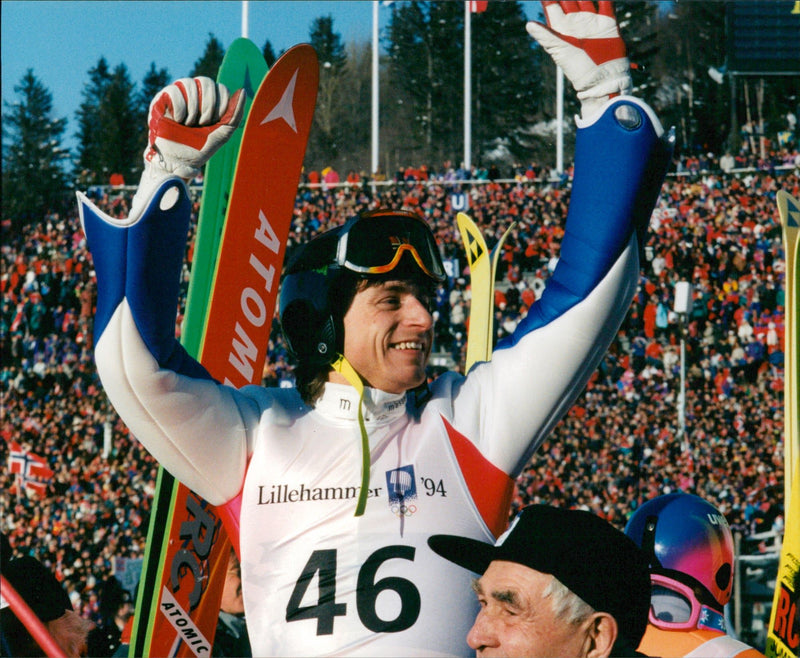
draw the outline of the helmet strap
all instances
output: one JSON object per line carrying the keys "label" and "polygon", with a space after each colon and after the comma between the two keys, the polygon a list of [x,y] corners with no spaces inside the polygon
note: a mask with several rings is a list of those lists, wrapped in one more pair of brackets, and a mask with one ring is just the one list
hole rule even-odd
{"label": "helmet strap", "polygon": [[355,516],[360,516],[364,514],[368,492],[370,476],[370,464],[371,464],[369,443],[363,415],[363,408],[364,386],[360,377],[344,355],[340,354],[335,362],[331,366],[333,370],[341,374],[356,390],[359,394],[358,411],[358,419],[361,436],[361,447],[362,463],[361,472],[362,478]]}
{"label": "helmet strap", "polygon": [[702,605],[699,619],[697,625],[698,629],[707,629],[722,632],[726,632],[726,626],[724,614],[706,605]]}

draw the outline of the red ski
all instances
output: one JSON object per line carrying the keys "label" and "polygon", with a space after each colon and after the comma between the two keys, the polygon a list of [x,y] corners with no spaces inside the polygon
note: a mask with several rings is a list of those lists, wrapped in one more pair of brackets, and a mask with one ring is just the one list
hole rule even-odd
{"label": "red ski", "polygon": [[[247,116],[218,257],[204,336],[201,341],[199,360],[217,380],[237,386],[261,383],[287,237],[290,229],[298,183],[315,106],[318,83],[318,61],[312,46],[298,45],[286,52],[274,65],[261,84]],[[216,542],[225,547],[219,525],[220,517],[238,554],[238,498],[222,508],[215,508],[182,486],[181,500],[174,501],[172,526],[180,525],[183,542],[170,541],[158,593],[157,632],[148,628],[149,656],[208,656],[218,613],[228,554],[211,556]]]}

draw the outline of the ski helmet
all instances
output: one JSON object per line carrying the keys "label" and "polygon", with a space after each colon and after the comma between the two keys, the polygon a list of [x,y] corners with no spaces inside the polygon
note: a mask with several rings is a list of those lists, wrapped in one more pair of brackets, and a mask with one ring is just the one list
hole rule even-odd
{"label": "ski helmet", "polygon": [[400,276],[419,276],[435,282],[445,281],[445,272],[434,236],[424,219],[412,212],[383,209],[360,214],[340,226],[325,232],[303,245],[288,266],[281,286],[279,314],[283,333],[292,354],[302,365],[321,366],[333,363],[343,348],[342,318],[352,300],[347,298],[348,283],[361,278],[384,278],[389,275]]}
{"label": "ski helmet", "polygon": [[625,531],[647,554],[654,580],[674,581],[689,589],[699,604],[721,611],[731,597],[734,563],[734,555],[732,535],[726,519],[718,509],[698,496],[679,492],[660,496],[646,502],[631,516]]}

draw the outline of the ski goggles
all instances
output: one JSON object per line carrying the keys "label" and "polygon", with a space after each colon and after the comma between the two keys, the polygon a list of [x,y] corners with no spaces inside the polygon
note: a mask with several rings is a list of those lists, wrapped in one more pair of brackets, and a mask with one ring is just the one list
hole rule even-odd
{"label": "ski goggles", "polygon": [[424,274],[438,282],[445,281],[446,274],[433,233],[423,219],[411,213],[401,213],[394,211],[379,211],[364,214],[348,222],[343,226],[339,237],[336,255],[336,262],[339,266],[361,274],[385,274],[394,270],[400,263],[404,255],[408,254]]}
{"label": "ski goggles", "polygon": [[649,622],[659,628],[666,630],[686,630],[698,628],[705,628],[725,632],[724,617],[721,613],[700,602],[692,588],[685,584],[659,574],[651,573],[651,603],[649,615]]}

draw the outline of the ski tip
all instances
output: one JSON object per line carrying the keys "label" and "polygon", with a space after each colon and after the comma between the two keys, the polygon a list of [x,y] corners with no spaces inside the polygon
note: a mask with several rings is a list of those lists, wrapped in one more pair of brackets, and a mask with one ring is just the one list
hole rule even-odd
{"label": "ski tip", "polygon": [[800,228],[800,202],[790,194],[784,190],[777,191],[777,200],[780,218],[783,225],[788,228]]}
{"label": "ski tip", "polygon": [[515,220],[513,221],[512,221],[503,234],[499,242],[500,244],[503,243],[517,225],[517,221]]}
{"label": "ski tip", "polygon": [[456,217],[457,221],[457,225],[461,231],[478,236],[483,240],[483,237],[474,221],[470,216],[463,212],[458,212]]}
{"label": "ski tip", "polygon": [[317,63],[318,61],[318,56],[314,47],[309,43],[300,43],[289,48],[279,59],[287,58],[301,58],[306,61]]}
{"label": "ski tip", "polygon": [[[227,50],[230,51],[234,48],[242,48],[250,50],[254,47],[257,49],[258,47],[252,40],[246,37],[236,37]],[[262,52],[258,49],[259,54]]]}

